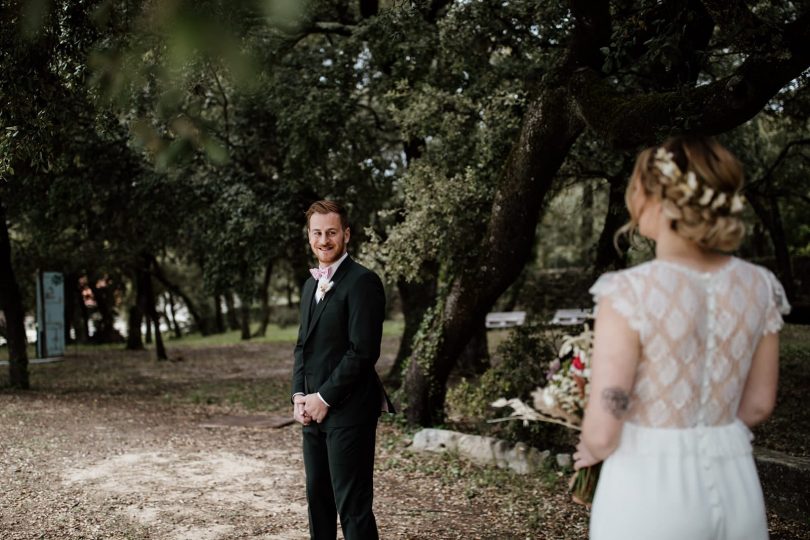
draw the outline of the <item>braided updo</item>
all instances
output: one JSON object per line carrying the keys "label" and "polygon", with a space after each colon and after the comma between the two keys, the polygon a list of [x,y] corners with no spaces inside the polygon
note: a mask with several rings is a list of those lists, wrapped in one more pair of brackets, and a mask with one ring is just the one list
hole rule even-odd
{"label": "braided updo", "polygon": [[[738,215],[743,207],[740,191],[743,183],[743,170],[737,159],[725,148],[712,138],[702,137],[675,137],[667,140],[659,147],[649,148],[641,152],[636,161],[633,178],[637,178],[646,195],[660,198],[664,215],[670,219],[672,229],[679,235],[696,243],[705,249],[729,252],[736,250],[745,235],[745,227]],[[633,216],[631,211],[631,220],[620,232],[636,228],[639,216]],[[628,206],[633,186],[632,180],[625,195]]]}

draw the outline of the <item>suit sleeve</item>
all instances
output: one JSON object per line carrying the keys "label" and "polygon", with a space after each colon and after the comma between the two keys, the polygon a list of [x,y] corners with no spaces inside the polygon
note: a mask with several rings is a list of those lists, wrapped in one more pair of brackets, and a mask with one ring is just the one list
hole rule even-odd
{"label": "suit sleeve", "polygon": [[307,304],[303,299],[307,297],[306,293],[307,287],[305,287],[302,296],[299,318],[299,329],[298,336],[294,350],[294,361],[292,377],[291,399],[297,393],[306,393],[305,388],[305,381],[303,357],[303,344],[305,333],[303,311]]}
{"label": "suit sleeve", "polygon": [[374,369],[374,365],[379,358],[383,324],[385,313],[385,292],[380,278],[371,271],[362,275],[353,287],[347,299],[349,348],[332,372],[330,376],[318,390],[324,400],[331,404],[339,404],[351,393],[354,383],[363,375]]}

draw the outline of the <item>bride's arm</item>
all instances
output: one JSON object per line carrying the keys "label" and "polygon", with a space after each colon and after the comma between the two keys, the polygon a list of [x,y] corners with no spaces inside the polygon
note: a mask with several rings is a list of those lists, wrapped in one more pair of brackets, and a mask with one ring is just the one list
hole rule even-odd
{"label": "bride's arm", "polygon": [[754,353],[750,370],[744,388],[737,414],[738,418],[750,427],[760,423],[769,417],[775,405],[778,377],[779,338],[777,333],[768,333],[762,337]]}
{"label": "bride's arm", "polygon": [[625,317],[616,311],[609,301],[602,301],[599,306],[594,329],[594,346],[591,367],[590,395],[583,421],[582,442],[590,456],[596,462],[603,460],[612,453],[618,444],[624,418],[630,404],[630,395],[640,354],[639,334],[630,327]]}

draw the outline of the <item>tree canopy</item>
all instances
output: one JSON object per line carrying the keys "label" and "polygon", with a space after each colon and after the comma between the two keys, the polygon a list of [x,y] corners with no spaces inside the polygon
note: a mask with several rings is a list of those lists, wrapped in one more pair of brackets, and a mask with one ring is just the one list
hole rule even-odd
{"label": "tree canopy", "polygon": [[[243,338],[250,338],[251,306],[259,302],[266,322],[272,285],[284,283],[291,300],[308,264],[302,212],[317,198],[337,198],[348,204],[352,218],[352,250],[382,272],[405,313],[406,327],[401,354],[408,419],[424,425],[441,421],[448,379],[482,334],[484,315],[506,296],[517,298],[526,276],[553,258],[600,271],[628,262],[612,249],[613,232],[623,223],[623,192],[635,152],[672,134],[690,132],[719,135],[743,160],[750,182],[746,192],[756,224],[746,254],[771,257],[792,294],[800,294],[791,260],[810,251],[806,222],[808,149],[809,8],[796,2],[730,2],[710,0],[532,1],[300,1],[274,0],[139,2],[38,0],[4,5],[0,43],[0,202],[8,235],[8,283],[24,282],[36,268],[60,268],[74,289],[82,278],[110,277],[123,301],[110,308],[129,309],[130,331],[139,333],[141,315],[157,323],[163,291],[187,306],[199,331],[216,331],[222,300],[238,297]],[[22,295],[4,288],[0,297],[6,316],[30,302],[24,286]],[[564,198],[582,208],[582,218],[565,224],[553,216]]]}

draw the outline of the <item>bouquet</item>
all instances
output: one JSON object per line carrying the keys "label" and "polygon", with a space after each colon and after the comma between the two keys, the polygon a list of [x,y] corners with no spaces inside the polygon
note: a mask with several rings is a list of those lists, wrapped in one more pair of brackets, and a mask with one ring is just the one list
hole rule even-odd
{"label": "bouquet", "polygon": [[[513,410],[509,417],[493,420],[497,421],[519,419],[527,423],[531,421],[541,421],[563,425],[571,429],[580,430],[590,387],[590,363],[593,345],[593,333],[586,323],[581,334],[565,336],[559,350],[558,356],[550,362],[545,386],[537,388],[532,394],[533,402],[531,406],[516,398],[507,399],[501,398],[491,404],[494,407],[510,406]],[[570,484],[574,501],[589,506],[593,498],[601,463],[590,467],[581,469],[573,476]]]}

